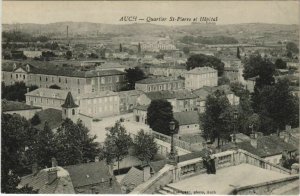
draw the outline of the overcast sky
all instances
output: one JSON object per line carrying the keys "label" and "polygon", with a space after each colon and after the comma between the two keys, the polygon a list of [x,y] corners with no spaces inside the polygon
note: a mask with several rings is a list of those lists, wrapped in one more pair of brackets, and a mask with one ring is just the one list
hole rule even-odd
{"label": "overcast sky", "polygon": [[[3,9],[3,14],[2,23],[39,23],[44,24],[49,23],[66,21],[83,22],[90,22],[114,24],[125,23],[119,21],[122,16],[136,16],[140,18],[151,17],[168,17],[172,16],[179,17],[218,17],[218,24],[250,23],[254,23],[258,22],[263,23],[294,24],[299,24],[299,1],[220,1],[194,1],[182,2],[176,1],[170,2],[166,1],[150,2],[145,1],[141,2],[133,1],[134,2],[124,1],[88,1],[90,2],[79,1],[2,1]],[[172,23],[170,22],[157,22],[161,24],[169,25],[174,24],[178,25],[187,24],[183,22]]]}

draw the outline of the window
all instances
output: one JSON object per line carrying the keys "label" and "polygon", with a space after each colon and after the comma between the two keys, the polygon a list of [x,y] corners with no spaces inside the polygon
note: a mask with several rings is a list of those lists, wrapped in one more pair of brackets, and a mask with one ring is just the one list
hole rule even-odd
{"label": "window", "polygon": [[42,97],[40,101],[42,103],[43,102],[42,99]]}
{"label": "window", "polygon": [[25,75],[23,75],[23,79],[25,80]]}
{"label": "window", "polygon": [[48,81],[48,77],[46,77],[46,81]]}
{"label": "window", "polygon": [[46,100],[47,105],[49,100],[47,99],[46,99]]}
{"label": "window", "polygon": [[18,74],[16,74],[16,78],[18,78]]}
{"label": "window", "polygon": [[80,84],[80,80],[78,78],[77,80],[77,84],[79,85]]}
{"label": "window", "polygon": [[65,116],[67,114],[67,110],[65,108],[64,110]]}
{"label": "window", "polygon": [[96,91],[94,90],[96,89],[92,88],[92,92]]}
{"label": "window", "polygon": [[52,77],[52,82],[54,82],[54,77]]}
{"label": "window", "polygon": [[101,79],[101,84],[105,84],[105,78],[103,76]]}
{"label": "window", "polygon": [[78,89],[78,94],[80,94],[80,89]]}
{"label": "window", "polygon": [[65,83],[67,83],[67,78],[65,78]]}
{"label": "window", "polygon": [[12,73],[11,75],[11,79],[13,77]]}
{"label": "window", "polygon": [[59,83],[61,83],[61,78],[59,76]]}
{"label": "window", "polygon": [[72,115],[75,115],[75,109],[72,109]]}
{"label": "window", "polygon": [[116,76],[116,82],[119,82],[119,76]]}
{"label": "window", "polygon": [[40,81],[42,81],[42,77],[40,75]]}

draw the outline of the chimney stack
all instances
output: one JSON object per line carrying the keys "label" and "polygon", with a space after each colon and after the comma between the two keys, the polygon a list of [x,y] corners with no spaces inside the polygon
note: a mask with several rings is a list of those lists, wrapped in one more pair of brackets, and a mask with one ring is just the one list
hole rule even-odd
{"label": "chimney stack", "polygon": [[250,144],[255,148],[257,148],[257,133],[254,133],[250,134]]}
{"label": "chimney stack", "polygon": [[52,165],[52,167],[57,167],[57,162],[55,158],[54,157],[51,159]]}
{"label": "chimney stack", "polygon": [[36,162],[32,164],[32,174],[35,175],[38,173],[38,164]]}
{"label": "chimney stack", "polygon": [[57,173],[57,168],[51,168],[47,171],[48,177],[48,184],[50,184],[56,180],[58,176]]}

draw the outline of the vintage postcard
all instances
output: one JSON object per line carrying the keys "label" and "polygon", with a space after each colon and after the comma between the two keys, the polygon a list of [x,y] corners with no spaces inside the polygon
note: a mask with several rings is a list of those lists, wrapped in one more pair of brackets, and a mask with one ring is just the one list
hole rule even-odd
{"label": "vintage postcard", "polygon": [[299,121],[299,39],[300,1],[38,1],[2,1],[1,75],[1,193],[42,194],[154,194],[265,195],[299,195],[299,140],[300,136]]}

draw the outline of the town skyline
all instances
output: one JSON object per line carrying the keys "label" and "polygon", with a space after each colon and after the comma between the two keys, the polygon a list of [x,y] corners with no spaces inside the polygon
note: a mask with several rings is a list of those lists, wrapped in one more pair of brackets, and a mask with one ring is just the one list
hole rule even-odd
{"label": "town skyline", "polygon": [[[140,18],[151,17],[155,18],[162,17],[188,17],[192,18],[197,17],[218,17],[217,25],[230,24],[258,23],[279,24],[299,24],[299,5],[297,1],[289,1],[285,2],[277,1],[259,1],[243,2],[231,1],[227,2],[217,1],[209,2],[205,1],[195,2],[168,2],[162,1],[155,4],[148,2],[94,2],[91,4],[80,1],[76,1],[71,3],[66,1],[62,2],[52,1],[47,2],[11,1],[3,1],[3,24],[25,23],[46,24],[69,21],[76,22],[85,22],[109,24],[130,24],[134,22],[129,22],[119,21],[122,16],[136,16]],[[151,24],[157,24],[169,26],[186,25],[192,23],[189,21],[173,23],[168,21],[159,22],[151,22]],[[29,16],[28,12],[29,10],[35,10]],[[199,12],[199,6],[201,9]]]}

